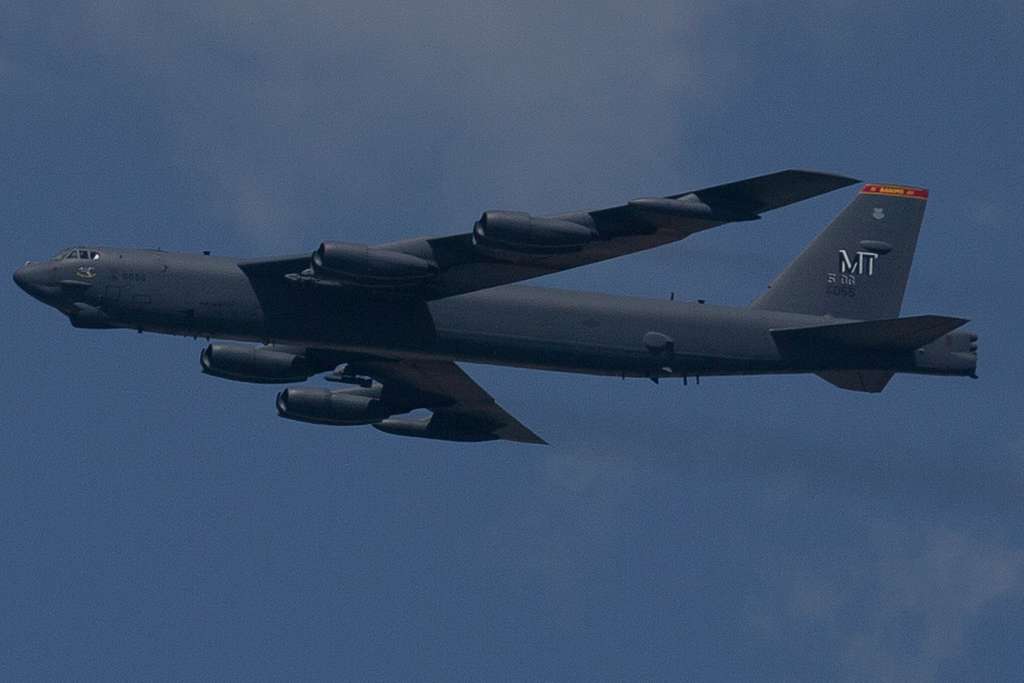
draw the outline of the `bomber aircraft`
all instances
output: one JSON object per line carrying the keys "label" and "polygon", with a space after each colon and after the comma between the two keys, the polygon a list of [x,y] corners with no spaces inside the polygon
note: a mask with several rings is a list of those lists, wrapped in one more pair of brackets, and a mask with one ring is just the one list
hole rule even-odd
{"label": "bomber aircraft", "polygon": [[[49,261],[27,263],[13,275],[17,284],[34,297],[66,314],[75,328],[115,328],[258,343],[210,343],[201,353],[202,372],[219,377],[257,383],[295,383],[326,372],[325,379],[352,388],[290,387],[277,394],[277,412],[285,418],[331,425],[369,425],[392,434],[453,441],[545,442],[506,411],[455,363],[459,361],[652,380],[720,375],[814,373],[842,389],[879,393],[896,372],[975,377],[978,337],[959,329],[966,319],[933,315],[898,317],[929,192],[919,188],[882,184],[865,184],[847,208],[745,309],[529,287],[513,283],[670,243],[726,223],[759,219],[762,213],[856,183],[852,178],[810,171],[788,170],[667,197],[640,198],[612,208],[542,217],[511,211],[486,211],[467,233],[402,241],[374,246],[325,240],[312,254],[242,260],[199,254],[88,246],[65,249]],[[404,415],[422,409],[430,412],[425,418]]]}

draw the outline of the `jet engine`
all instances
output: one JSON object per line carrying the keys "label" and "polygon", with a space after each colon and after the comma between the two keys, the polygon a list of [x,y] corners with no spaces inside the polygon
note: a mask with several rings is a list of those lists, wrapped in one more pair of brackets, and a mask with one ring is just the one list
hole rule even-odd
{"label": "jet engine", "polygon": [[418,286],[435,277],[438,271],[437,263],[410,254],[364,245],[336,242],[323,242],[313,255],[312,260],[313,271],[318,276],[344,282],[355,286],[375,288],[397,288]]}
{"label": "jet engine", "polygon": [[289,383],[307,379],[313,372],[304,356],[265,347],[255,347],[232,344],[212,343],[201,352],[201,364],[204,374],[240,381],[256,383]]}
{"label": "jet engine", "polygon": [[112,323],[110,317],[102,310],[93,306],[81,302],[77,302],[72,305],[72,310],[68,313],[68,317],[72,326],[76,328],[87,329],[111,329],[115,327]]}
{"label": "jet engine", "polygon": [[332,391],[327,389],[307,387],[288,388],[278,394],[276,403],[279,416],[305,422],[336,425],[360,425],[378,422],[391,415],[380,400],[380,386],[373,388],[364,388]]}
{"label": "jet engine", "polygon": [[473,243],[478,250],[497,258],[532,256],[543,256],[578,251],[597,237],[597,232],[592,228],[568,221],[550,218],[538,218],[522,212],[488,211],[483,214],[473,229]]}

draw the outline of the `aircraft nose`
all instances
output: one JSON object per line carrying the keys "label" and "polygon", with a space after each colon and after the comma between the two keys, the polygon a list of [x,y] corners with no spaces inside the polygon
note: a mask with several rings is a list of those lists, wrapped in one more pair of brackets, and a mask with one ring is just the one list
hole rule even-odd
{"label": "aircraft nose", "polygon": [[40,298],[44,293],[47,275],[45,268],[40,264],[28,262],[25,265],[15,271],[13,278],[16,284],[22,289],[35,298]]}
{"label": "aircraft nose", "polygon": [[30,279],[29,272],[29,263],[14,271],[13,278],[17,285],[24,290],[28,291]]}

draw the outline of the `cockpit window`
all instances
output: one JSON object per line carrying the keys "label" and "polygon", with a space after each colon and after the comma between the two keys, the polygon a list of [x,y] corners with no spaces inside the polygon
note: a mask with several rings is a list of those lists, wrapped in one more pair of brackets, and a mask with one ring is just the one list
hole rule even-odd
{"label": "cockpit window", "polygon": [[98,251],[82,248],[75,248],[62,251],[54,257],[54,260],[97,260],[101,257]]}

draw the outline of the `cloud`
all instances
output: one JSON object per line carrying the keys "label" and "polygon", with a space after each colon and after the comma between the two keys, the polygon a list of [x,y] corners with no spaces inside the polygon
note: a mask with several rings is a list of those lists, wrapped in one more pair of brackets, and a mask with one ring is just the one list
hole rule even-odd
{"label": "cloud", "polygon": [[996,228],[1006,223],[1006,216],[1009,212],[1007,207],[1000,202],[996,197],[970,197],[965,199],[962,211],[966,219],[977,226],[985,228]]}
{"label": "cloud", "polygon": [[947,529],[936,529],[927,533],[922,547],[910,557],[887,558],[879,567],[879,609],[862,630],[854,635],[848,643],[847,662],[853,671],[861,669],[870,674],[889,672],[904,680],[933,680],[944,662],[961,655],[965,633],[974,626],[983,609],[1000,600],[1018,599],[1024,595],[1024,550],[980,539],[966,532]]}
{"label": "cloud", "polygon": [[180,174],[207,190],[210,202],[236,232],[267,247],[356,229],[362,238],[405,236],[421,222],[455,218],[468,225],[477,209],[528,204],[531,210],[564,210],[604,204],[612,187],[625,199],[635,192],[679,189],[670,180],[685,157],[688,116],[728,89],[716,77],[715,58],[700,34],[704,9],[692,4],[683,13],[675,3],[654,2],[632,10],[616,3],[598,3],[576,11],[546,5],[456,2],[433,6],[379,3],[238,3],[224,0],[181,8],[101,2],[47,20],[52,43],[71,41],[82,53],[101,60],[128,89],[144,92],[167,137],[161,143]]}
{"label": "cloud", "polygon": [[855,560],[838,551],[833,559],[818,557],[789,558],[768,581],[767,601],[751,606],[749,624],[764,637],[788,639],[778,646],[791,651],[794,637],[808,648],[823,641],[832,643],[839,654],[835,671],[846,680],[934,680],[944,664],[962,657],[966,635],[976,628],[984,612],[994,606],[1024,597],[1024,550],[971,530],[904,522],[875,523],[861,530],[871,542],[858,548],[865,556]]}
{"label": "cloud", "polygon": [[637,489],[650,475],[650,470],[639,466],[628,457],[591,450],[566,450],[545,458],[537,466],[537,492],[532,504],[508,510],[508,515],[497,520],[491,530],[498,566],[513,570],[506,579],[517,582],[522,576],[529,583],[564,596],[572,592],[577,585],[588,581],[587,567],[595,568],[633,521],[627,508]]}

